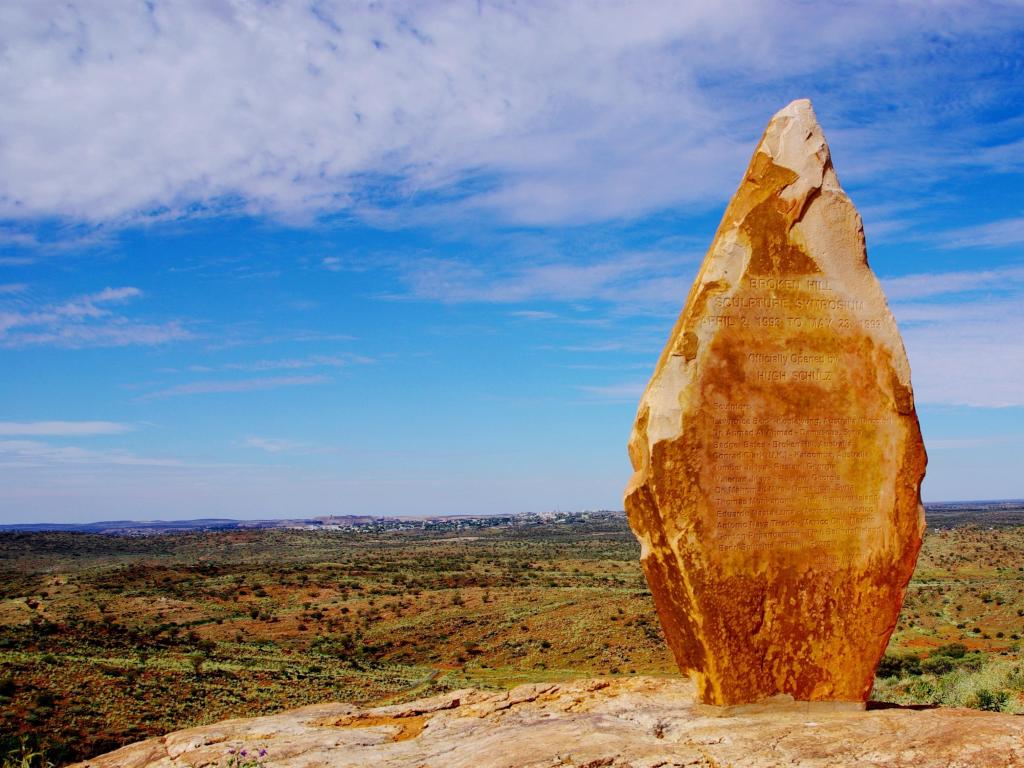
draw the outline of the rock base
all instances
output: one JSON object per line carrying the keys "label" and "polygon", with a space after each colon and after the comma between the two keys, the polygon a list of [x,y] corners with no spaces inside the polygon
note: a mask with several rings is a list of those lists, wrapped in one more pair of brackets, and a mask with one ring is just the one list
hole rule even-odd
{"label": "rock base", "polygon": [[812,711],[798,703],[748,706],[731,712],[695,703],[695,686],[685,679],[636,677],[528,685],[497,693],[466,689],[408,703],[364,710],[343,702],[316,705],[265,717],[225,721],[144,741],[80,764],[78,768],[192,768],[226,764],[229,749],[267,748],[266,768],[425,768],[546,768],[550,766],[662,768],[689,766],[763,768],[782,765],[821,768],[828,766],[943,768],[1004,768],[1024,765],[1024,717],[959,709],[914,709],[894,707],[863,712],[815,707]]}

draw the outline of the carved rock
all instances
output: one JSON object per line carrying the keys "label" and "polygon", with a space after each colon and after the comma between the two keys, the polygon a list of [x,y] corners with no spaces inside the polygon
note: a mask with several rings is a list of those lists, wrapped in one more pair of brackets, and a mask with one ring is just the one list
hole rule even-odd
{"label": "carved rock", "polygon": [[920,490],[926,463],[903,344],[880,287],[867,262],[861,218],[838,183],[823,134],[808,100],[795,101],[773,117],[728,208],[640,404],[628,451],[635,471],[624,498],[631,525],[642,546],[642,562],[669,645],[681,669],[694,678],[704,703],[732,706],[786,693],[801,701],[866,701],[879,660],[897,619],[925,530]]}

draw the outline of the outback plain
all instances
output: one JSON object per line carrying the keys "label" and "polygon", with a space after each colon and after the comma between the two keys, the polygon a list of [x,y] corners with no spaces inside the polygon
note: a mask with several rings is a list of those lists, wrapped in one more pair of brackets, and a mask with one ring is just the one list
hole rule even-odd
{"label": "outback plain", "polygon": [[[221,530],[133,536],[59,532],[0,533],[0,728],[3,766],[67,764],[152,735],[233,717],[248,717],[327,700],[374,704],[404,701],[462,687],[507,688],[521,683],[600,676],[677,675],[638,562],[640,551],[622,513],[588,513],[515,520],[478,518],[441,524],[366,525],[340,530]],[[1024,711],[1024,505],[1004,504],[977,508],[931,507],[921,556],[871,697],[875,704],[947,705],[1011,712]]]}

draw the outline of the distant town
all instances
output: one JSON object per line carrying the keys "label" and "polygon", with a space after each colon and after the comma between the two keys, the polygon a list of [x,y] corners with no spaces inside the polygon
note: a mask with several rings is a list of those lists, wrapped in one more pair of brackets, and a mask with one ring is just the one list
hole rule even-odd
{"label": "distant town", "polygon": [[0,525],[0,532],[76,532],[111,535],[136,536],[166,533],[205,531],[238,531],[252,529],[272,529],[377,532],[402,530],[457,531],[478,528],[528,526],[555,524],[585,523],[596,517],[625,516],[623,511],[597,510],[576,512],[555,511],[538,513],[520,513],[500,515],[384,516],[352,515],[289,519],[245,520],[222,518],[209,518],[169,521],[104,521],[88,523],[37,523]]}
{"label": "distant town", "polygon": [[[582,524],[604,518],[625,516],[622,510],[528,512],[509,514],[402,516],[349,515],[286,519],[244,520],[225,518],[207,518],[166,521],[105,521],[85,523],[33,523],[0,525],[0,532],[75,532],[105,535],[135,536],[204,531],[238,531],[258,529],[316,530],[368,533],[406,530],[429,531],[459,531],[497,527],[521,527],[566,524]],[[996,527],[1024,524],[1024,500],[996,500],[925,503],[927,521],[930,528],[940,529],[971,524]]]}

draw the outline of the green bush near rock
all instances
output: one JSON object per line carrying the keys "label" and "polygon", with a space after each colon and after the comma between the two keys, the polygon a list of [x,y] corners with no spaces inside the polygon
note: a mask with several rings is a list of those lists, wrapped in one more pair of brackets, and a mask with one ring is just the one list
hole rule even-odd
{"label": "green bush near rock", "polygon": [[[990,656],[986,659],[979,653],[966,653],[960,659],[936,652],[914,665],[908,656],[887,656],[880,665],[872,699],[903,704],[929,703],[943,706],[966,707],[988,711],[1024,713],[1024,663]],[[891,673],[883,677],[882,671]]]}

